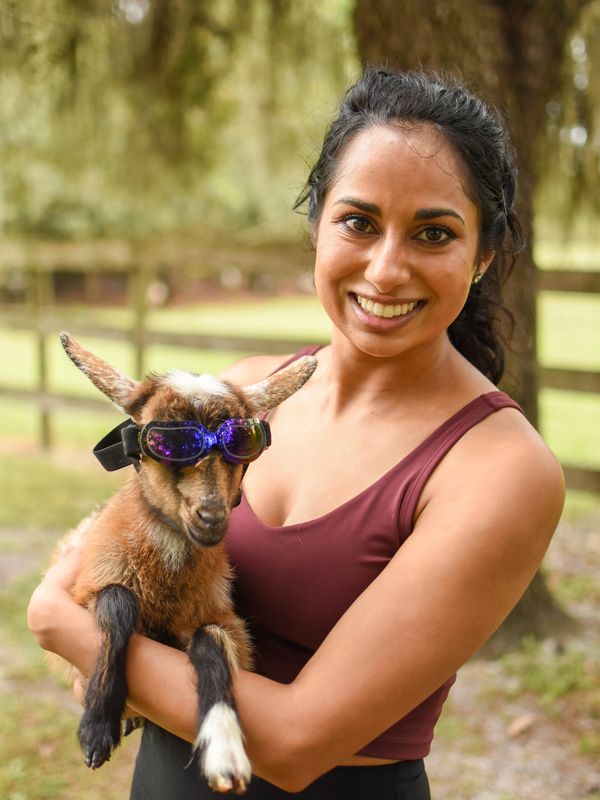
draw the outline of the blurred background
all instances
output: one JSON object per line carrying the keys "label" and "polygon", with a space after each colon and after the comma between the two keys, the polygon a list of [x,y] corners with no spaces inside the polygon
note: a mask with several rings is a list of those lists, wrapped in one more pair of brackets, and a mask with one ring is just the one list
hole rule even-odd
{"label": "blurred background", "polygon": [[489,800],[600,798],[600,194],[600,0],[302,0],[0,0],[0,486],[0,799],[125,798],[137,741],[127,742],[111,764],[92,774],[81,763],[75,733],[78,710],[69,693],[51,679],[23,624],[27,601],[58,535],[113,491],[123,480],[92,463],[91,446],[121,418],[64,356],[56,333],[67,329],[117,367],[136,376],[173,367],[215,373],[239,356],[259,352],[285,353],[328,338],[329,325],[313,294],[311,249],[304,215],[291,211],[338,101],[363,64],[385,62],[404,68],[433,67],[464,76],[471,87],[509,114],[520,164],[520,208],[530,239],[508,289],[519,324],[505,388],[517,397],[565,466],[570,491],[564,517],[541,575],[488,653],[467,665],[443,716],[429,766],[435,797]]}

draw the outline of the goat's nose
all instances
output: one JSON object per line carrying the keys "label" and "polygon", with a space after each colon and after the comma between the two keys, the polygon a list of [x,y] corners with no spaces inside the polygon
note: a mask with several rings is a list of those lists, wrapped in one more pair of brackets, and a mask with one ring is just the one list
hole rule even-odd
{"label": "goat's nose", "polygon": [[201,506],[196,509],[195,514],[203,525],[210,528],[218,528],[222,526],[227,518],[224,510]]}

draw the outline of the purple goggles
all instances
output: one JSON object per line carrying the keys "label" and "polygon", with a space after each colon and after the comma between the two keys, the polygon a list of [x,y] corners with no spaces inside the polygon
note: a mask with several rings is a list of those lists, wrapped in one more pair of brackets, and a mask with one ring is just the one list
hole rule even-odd
{"label": "purple goggles", "polygon": [[267,422],[257,419],[227,419],[214,432],[195,421],[152,421],[145,424],[139,434],[139,445],[142,453],[155,460],[168,465],[183,466],[191,466],[209,454],[213,448],[217,448],[227,462],[238,464],[246,464],[256,459],[271,443],[270,429]]}

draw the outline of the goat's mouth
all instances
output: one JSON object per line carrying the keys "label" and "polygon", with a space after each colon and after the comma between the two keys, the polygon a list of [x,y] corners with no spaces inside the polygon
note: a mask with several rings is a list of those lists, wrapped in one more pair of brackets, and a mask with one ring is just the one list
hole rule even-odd
{"label": "goat's mouth", "polygon": [[218,544],[223,540],[228,524],[228,519],[224,519],[222,522],[209,524],[204,523],[199,520],[194,522],[188,521],[184,524],[185,533],[192,544],[198,547],[210,547]]}

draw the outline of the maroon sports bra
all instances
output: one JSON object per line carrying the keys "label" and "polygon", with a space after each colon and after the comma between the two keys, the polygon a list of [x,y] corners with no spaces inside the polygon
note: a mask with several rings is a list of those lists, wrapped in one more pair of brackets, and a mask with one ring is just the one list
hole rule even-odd
{"label": "maroon sports bra", "polygon": [[[254,513],[244,496],[232,514],[226,543],[235,571],[235,599],[237,612],[248,621],[253,640],[256,672],[281,683],[290,683],[294,679],[345,611],[385,567],[411,532],[416,507],[423,488],[435,468],[452,446],[472,427],[499,409],[520,407],[510,398],[498,390],[475,398],[447,420],[395,466],[358,495],[321,517],[297,524],[275,527],[264,524]],[[361,755],[387,759],[406,760],[422,758],[429,752],[434,727],[455,675],[405,717],[360,751]],[[294,358],[317,351],[319,347],[303,348]]]}

